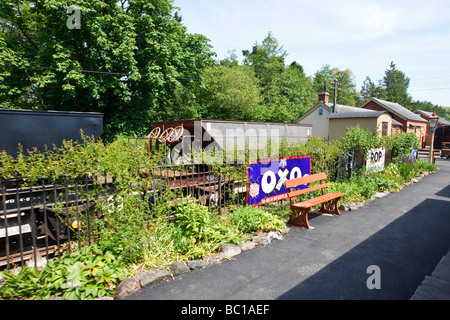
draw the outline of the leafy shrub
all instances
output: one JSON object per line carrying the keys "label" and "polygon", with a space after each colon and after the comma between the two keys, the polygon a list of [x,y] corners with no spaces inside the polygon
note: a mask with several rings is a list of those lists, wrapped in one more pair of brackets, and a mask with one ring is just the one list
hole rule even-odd
{"label": "leafy shrub", "polygon": [[365,154],[371,149],[379,146],[379,138],[376,132],[372,133],[359,127],[359,125],[347,128],[345,135],[339,139],[338,144],[343,151],[357,151],[362,154]]}
{"label": "leafy shrub", "polygon": [[386,191],[399,190],[401,186],[402,180],[401,182],[401,177],[398,175],[392,175],[388,174],[385,172],[380,172],[367,177],[368,180],[371,181],[376,184],[377,188],[376,192],[377,191]]}
{"label": "leafy shrub", "polygon": [[228,215],[232,224],[236,226],[241,232],[246,233],[254,232],[259,230],[263,231],[282,230],[285,225],[284,221],[272,214],[257,207],[247,206],[240,206],[230,213]]}
{"label": "leafy shrub", "polygon": [[402,157],[406,157],[410,154],[412,149],[418,149],[420,146],[420,141],[418,137],[413,133],[404,133],[402,132],[390,137],[390,143],[389,143],[392,147],[392,162],[399,164],[402,162]]}
{"label": "leafy shrub", "polygon": [[402,178],[406,181],[408,181],[417,176],[418,172],[418,168],[416,164],[416,160],[414,158],[410,157],[402,157],[402,160],[401,164],[399,168],[399,172]]}
{"label": "leafy shrub", "polygon": [[208,208],[196,202],[186,202],[175,206],[173,213],[175,217],[176,227],[173,231],[173,235],[177,241],[175,244],[176,248],[181,254],[185,254],[189,258],[199,258],[216,250],[220,244],[226,242],[235,244],[239,243],[240,237],[239,231],[234,227],[226,217],[216,215],[208,211]]}
{"label": "leafy shrub", "polygon": [[0,287],[0,297],[7,299],[34,298],[47,299],[52,295],[62,294],[63,299],[71,300],[100,298],[104,296],[113,295],[116,283],[126,278],[128,274],[128,270],[124,266],[122,261],[108,251],[101,250],[97,245],[92,245],[72,253],[68,253],[56,260],[49,262],[42,272],[33,267],[23,267],[18,275],[11,274],[9,271],[4,271],[2,275],[5,281],[4,285]]}
{"label": "leafy shrub", "polygon": [[437,171],[437,167],[436,164],[433,164],[428,161],[420,159],[419,158],[416,162],[418,170],[418,171],[423,172],[433,172]]}
{"label": "leafy shrub", "polygon": [[102,215],[102,219],[95,218],[93,222],[94,227],[91,233],[101,248],[122,256],[126,263],[136,263],[140,261],[144,251],[147,249],[144,243],[150,218],[149,210],[145,201],[139,195],[128,195],[120,193],[114,196],[111,196],[98,202],[97,207]]}

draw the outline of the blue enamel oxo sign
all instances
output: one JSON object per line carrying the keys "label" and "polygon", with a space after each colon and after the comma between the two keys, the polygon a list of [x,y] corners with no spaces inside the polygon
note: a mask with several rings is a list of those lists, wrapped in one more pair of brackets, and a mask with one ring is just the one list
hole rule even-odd
{"label": "blue enamel oxo sign", "polygon": [[[247,185],[247,204],[254,206],[281,200],[286,198],[289,191],[285,188],[284,184],[286,180],[302,177],[311,173],[311,158],[308,154],[302,156],[294,156],[285,158],[275,159],[260,160],[257,162],[249,164],[247,173],[249,181]],[[305,186],[300,186],[299,189],[306,188],[306,184]]]}

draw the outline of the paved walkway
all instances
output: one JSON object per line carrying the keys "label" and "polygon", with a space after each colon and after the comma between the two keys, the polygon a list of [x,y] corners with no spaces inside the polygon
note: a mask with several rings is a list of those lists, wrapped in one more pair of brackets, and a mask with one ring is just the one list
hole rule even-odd
{"label": "paved walkway", "polygon": [[[308,230],[292,227],[286,238],[266,246],[241,253],[235,260],[225,261],[207,268],[178,276],[167,282],[161,282],[143,288],[137,293],[126,298],[132,300],[255,300],[339,299],[350,300],[370,300],[449,299],[450,265],[450,256],[446,256],[450,247],[450,160],[437,160],[440,171],[422,178],[419,182],[406,187],[401,191],[376,200],[353,212],[342,212],[342,216],[310,215],[310,223],[316,229]],[[379,288],[368,289],[367,282],[379,284]],[[375,266],[380,273],[370,273],[370,266]]]}

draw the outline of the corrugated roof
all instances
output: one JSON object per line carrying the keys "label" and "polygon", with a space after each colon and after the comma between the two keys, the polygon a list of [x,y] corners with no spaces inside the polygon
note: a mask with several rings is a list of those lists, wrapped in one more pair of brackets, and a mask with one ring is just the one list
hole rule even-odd
{"label": "corrugated roof", "polygon": [[[367,112],[367,109],[363,109],[358,107],[347,106],[347,105],[336,104],[335,111],[335,113],[352,112]],[[334,105],[331,103],[327,103],[326,105],[331,108]]]}
{"label": "corrugated roof", "polygon": [[376,98],[372,98],[371,100],[375,101],[388,110],[406,120],[411,120],[423,122],[427,122],[423,118],[409,110],[397,103],[386,101]]}
{"label": "corrugated roof", "polygon": [[330,114],[328,118],[330,119],[343,118],[377,118],[381,115],[385,113],[387,113],[387,111],[371,111],[365,110],[367,111],[359,112],[343,112]]}

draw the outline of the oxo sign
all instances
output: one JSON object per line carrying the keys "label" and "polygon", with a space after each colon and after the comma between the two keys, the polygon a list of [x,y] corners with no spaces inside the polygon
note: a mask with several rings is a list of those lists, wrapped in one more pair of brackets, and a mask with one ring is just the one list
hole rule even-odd
{"label": "oxo sign", "polygon": [[[302,177],[311,173],[311,160],[310,156],[294,156],[292,157],[276,159],[264,160],[249,164],[248,169],[248,176],[249,182],[247,186],[247,204],[254,206],[276,201],[286,198],[289,191],[285,188],[284,184],[286,180]],[[307,187],[301,185],[300,189]]]}

